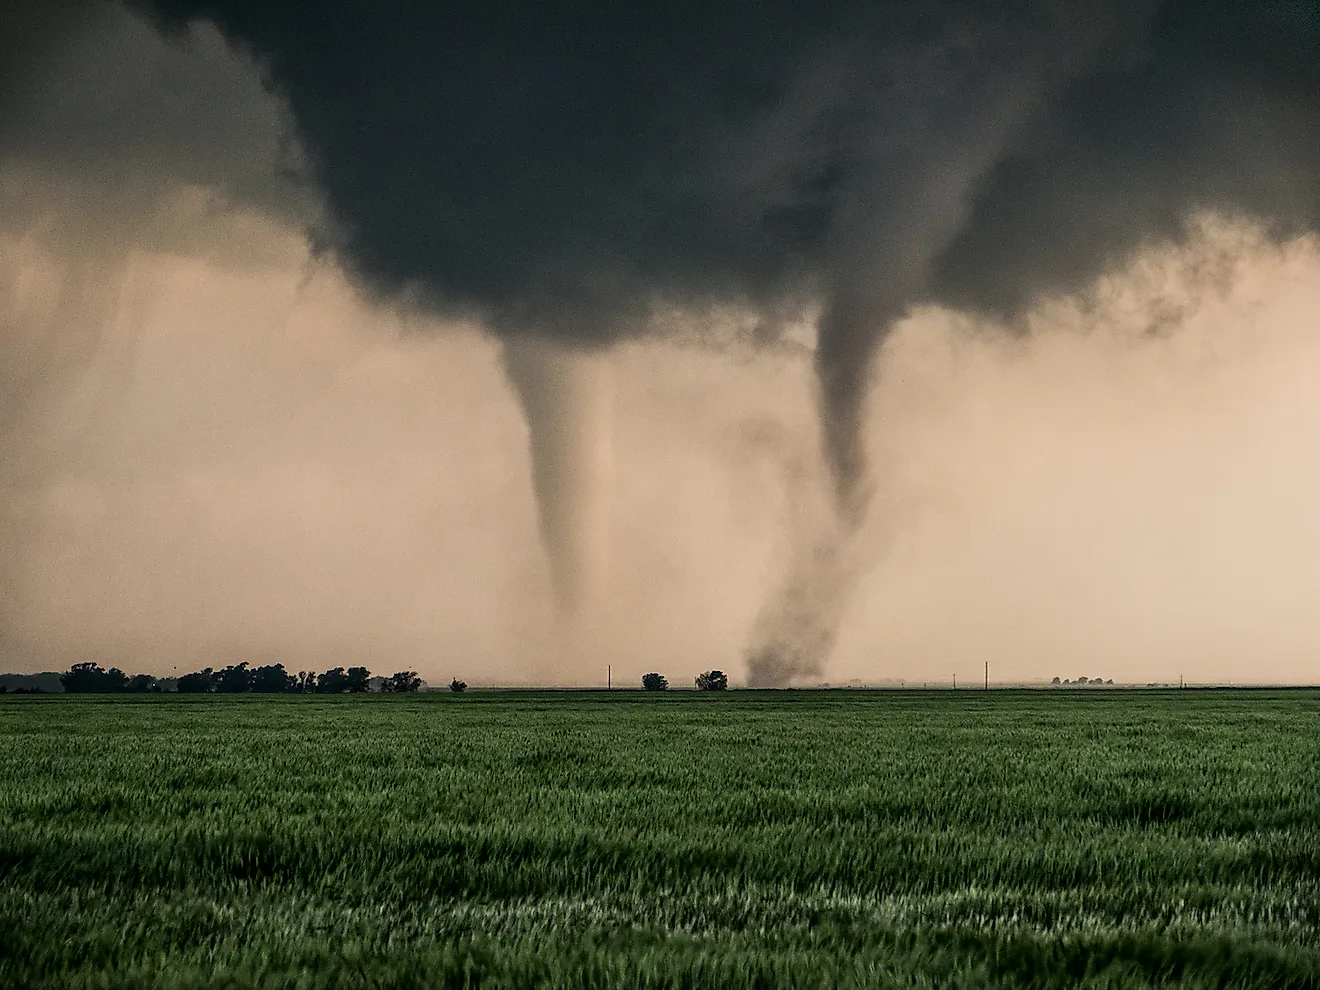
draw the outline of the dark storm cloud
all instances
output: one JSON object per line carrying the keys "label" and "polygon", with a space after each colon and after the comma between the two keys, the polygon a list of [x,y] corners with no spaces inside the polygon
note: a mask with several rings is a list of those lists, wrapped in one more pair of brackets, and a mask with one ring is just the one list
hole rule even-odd
{"label": "dark storm cloud", "polygon": [[928,291],[937,301],[1014,316],[1041,294],[1071,289],[1145,240],[1178,238],[1189,215],[1206,209],[1242,212],[1269,223],[1282,236],[1320,225],[1320,4],[1311,0],[1280,0],[1266,3],[1179,3],[1164,6],[1132,59],[1074,80],[1022,134],[977,186],[966,222],[933,264]]}
{"label": "dark storm cloud", "polygon": [[17,99],[26,82],[48,54],[51,44],[57,44],[73,24],[83,17],[89,4],[74,2],[55,4],[39,0],[10,0],[0,11],[0,135],[9,130],[4,123],[22,103]]}
{"label": "dark storm cloud", "polygon": [[[59,195],[89,195],[80,237],[102,220],[113,218],[125,241],[131,240],[163,191],[182,185],[204,188],[220,199],[291,219],[308,219],[313,196],[302,175],[292,121],[272,111],[270,95],[212,27],[192,29],[185,45],[165,46],[151,25],[116,4],[35,5],[29,14],[22,5],[0,16],[0,32],[20,57],[0,79],[0,165],[3,169],[6,221],[11,225],[48,210],[53,190],[62,186]],[[44,185],[45,198],[32,194],[32,183]],[[28,185],[16,192],[19,177]]]}
{"label": "dark storm cloud", "polygon": [[539,331],[591,343],[638,330],[651,303],[735,299],[763,305],[810,294],[824,303],[818,358],[830,458],[846,491],[862,479],[856,424],[868,360],[885,328],[915,301],[945,301],[1009,312],[1045,290],[1071,287],[1140,237],[1176,232],[1188,209],[1238,207],[1287,222],[1313,222],[1316,212],[1319,0],[1260,3],[1018,3],[570,5],[283,3],[212,0],[151,0],[148,6],[168,25],[207,17],[259,55],[273,84],[288,98],[336,224],[335,242],[347,264],[373,287],[414,292],[442,308],[479,315],[496,329]]}
{"label": "dark storm cloud", "polygon": [[766,294],[781,291],[807,270],[828,229],[833,190],[841,180],[844,150],[828,132],[839,125],[842,91],[827,78],[813,94],[813,75],[838,71],[811,64],[829,53],[825,15],[738,17],[721,5],[698,9],[666,5],[649,13],[614,5],[401,5],[161,4],[167,17],[210,16],[257,51],[292,107],[339,226],[340,247],[350,267],[385,289],[415,288],[445,306],[476,311],[497,325],[601,340],[627,330],[651,298]]}

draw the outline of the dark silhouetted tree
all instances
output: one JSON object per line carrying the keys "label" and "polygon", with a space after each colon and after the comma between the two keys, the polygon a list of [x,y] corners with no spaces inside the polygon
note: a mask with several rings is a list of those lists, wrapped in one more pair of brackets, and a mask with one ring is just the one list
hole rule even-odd
{"label": "dark silhouetted tree", "polygon": [[214,690],[214,675],[211,667],[206,667],[202,671],[185,674],[178,679],[176,690],[180,693],[208,693]]}
{"label": "dark silhouetted tree", "polygon": [[366,693],[370,687],[371,672],[365,666],[356,666],[348,669],[346,677],[346,690],[351,693]]}
{"label": "dark silhouetted tree", "polygon": [[160,691],[155,677],[147,674],[137,674],[130,679],[127,685],[126,690],[131,693],[147,693]]}
{"label": "dark silhouetted tree", "polygon": [[246,661],[235,665],[227,666],[215,674],[215,690],[219,693],[245,693],[251,690],[252,676]]}
{"label": "dark silhouetted tree", "polygon": [[105,675],[105,670],[97,663],[90,661],[73,664],[70,670],[61,675],[60,680],[66,693],[101,693]]}
{"label": "dark silhouetted tree", "polygon": [[343,667],[336,667],[317,676],[315,689],[317,693],[343,693],[347,688],[348,675]]}
{"label": "dark silhouetted tree", "polygon": [[316,676],[314,672],[310,671],[300,671],[296,678],[297,682],[294,691],[302,693],[313,693],[316,689]]}
{"label": "dark silhouetted tree", "polygon": [[59,677],[66,693],[109,693],[126,691],[129,683],[129,676],[117,668],[104,669],[94,662],[86,662],[73,665],[71,669]]}
{"label": "dark silhouetted tree", "polygon": [[1052,678],[1051,684],[1056,686],[1061,685],[1060,677],[1056,676]]}
{"label": "dark silhouetted tree", "polygon": [[283,664],[265,665],[251,671],[250,690],[257,693],[287,693],[296,689],[297,679],[286,672]]}
{"label": "dark silhouetted tree", "polygon": [[414,692],[420,689],[422,681],[415,671],[399,671],[384,680],[381,686],[382,692],[393,693],[405,693]]}
{"label": "dark silhouetted tree", "polygon": [[645,691],[663,691],[667,689],[668,685],[667,679],[662,675],[655,672],[645,674],[642,678],[642,685]]}
{"label": "dark silhouetted tree", "polygon": [[727,689],[728,683],[727,675],[718,669],[699,674],[695,682],[699,691],[722,691]]}
{"label": "dark silhouetted tree", "polygon": [[466,682],[454,678],[449,685],[451,692],[460,693],[466,690],[467,686]]}

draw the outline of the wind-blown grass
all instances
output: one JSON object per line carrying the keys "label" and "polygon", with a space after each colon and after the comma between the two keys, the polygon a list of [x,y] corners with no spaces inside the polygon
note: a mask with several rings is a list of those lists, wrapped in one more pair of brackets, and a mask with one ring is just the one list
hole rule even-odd
{"label": "wind-blown grass", "polygon": [[676,987],[991,986],[1318,986],[1320,976],[1320,694],[1309,692],[1109,692],[979,693],[483,694],[383,697],[3,698],[0,710],[0,984],[37,987],[634,986]]}

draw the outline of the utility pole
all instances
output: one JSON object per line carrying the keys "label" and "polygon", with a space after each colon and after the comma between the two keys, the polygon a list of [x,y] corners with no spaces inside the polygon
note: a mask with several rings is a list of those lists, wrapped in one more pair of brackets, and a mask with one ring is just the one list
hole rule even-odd
{"label": "utility pole", "polygon": [[607,665],[607,691],[612,690],[612,665]]}
{"label": "utility pole", "polygon": [[956,672],[953,676],[953,689],[956,690]]}
{"label": "utility pole", "polygon": [[985,690],[989,691],[988,690],[988,659],[985,663]]}

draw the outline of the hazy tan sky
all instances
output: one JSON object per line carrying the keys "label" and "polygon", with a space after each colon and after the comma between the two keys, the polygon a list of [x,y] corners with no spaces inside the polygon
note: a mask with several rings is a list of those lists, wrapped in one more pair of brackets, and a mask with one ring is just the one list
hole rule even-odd
{"label": "hazy tan sky", "polygon": [[[524,428],[494,345],[470,328],[442,327],[358,300],[332,268],[313,266],[295,242],[286,242],[286,260],[241,270],[185,256],[130,252],[117,273],[95,345],[33,411],[18,442],[45,467],[22,501],[14,571],[20,669],[87,656],[154,671],[239,658],[280,659],[294,666],[363,659],[376,669],[413,665],[433,679],[598,681],[595,668],[556,669],[548,646],[549,580],[538,546]],[[1276,251],[1229,226],[1214,226],[1191,254],[1152,256],[1112,282],[1100,304],[1040,313],[1032,338],[1009,337],[939,312],[919,313],[901,327],[881,361],[868,434],[885,477],[858,550],[863,567],[826,680],[974,678],[985,658],[998,678],[1098,675],[1122,679],[1313,680],[1320,640],[1311,606],[1320,594],[1320,447],[1319,251],[1307,241]],[[683,679],[698,667],[740,669],[748,628],[791,548],[791,519],[827,497],[814,443],[814,405],[807,356],[638,343],[617,350],[617,471],[604,649],[624,682],[653,667]],[[20,330],[51,311],[59,280],[80,277],[34,245],[5,242],[4,276]],[[1198,264],[1197,252],[1227,258],[1231,271]],[[1147,333],[1144,314],[1159,309],[1167,322]]]}
{"label": "hazy tan sky", "polygon": [[[526,429],[497,344],[474,327],[442,324],[406,306],[363,299],[328,259],[313,259],[293,220],[315,204],[278,193],[238,210],[205,167],[80,171],[55,134],[45,146],[0,160],[0,393],[3,397],[0,668],[34,672],[89,658],[159,674],[243,660],[300,668],[362,661],[379,673],[413,667],[433,681],[603,683],[606,662],[620,684],[657,669],[681,685],[711,666],[742,679],[749,636],[762,606],[829,508],[830,484],[821,461],[810,346],[757,350],[738,333],[685,332],[681,315],[669,339],[630,343],[578,361],[614,368],[615,464],[604,592],[582,649],[566,659],[555,640],[550,577],[538,534]],[[1205,217],[1185,246],[1149,245],[1086,295],[1037,307],[1025,337],[933,308],[910,315],[882,351],[865,428],[877,482],[872,512],[848,554],[851,579],[835,651],[821,680],[975,681],[988,659],[993,680],[1101,676],[1123,681],[1313,682],[1320,679],[1320,521],[1320,246],[1307,238],[1274,247],[1250,221]],[[231,93],[207,141],[241,144],[251,185],[289,156],[280,108],[213,33],[200,33],[213,76],[199,85]],[[127,18],[118,24],[135,59],[172,57],[151,33]]]}

